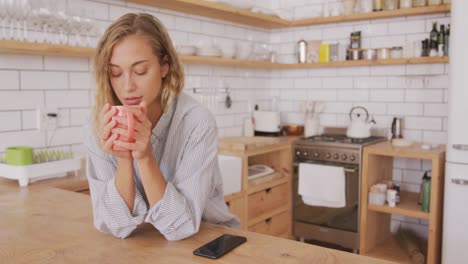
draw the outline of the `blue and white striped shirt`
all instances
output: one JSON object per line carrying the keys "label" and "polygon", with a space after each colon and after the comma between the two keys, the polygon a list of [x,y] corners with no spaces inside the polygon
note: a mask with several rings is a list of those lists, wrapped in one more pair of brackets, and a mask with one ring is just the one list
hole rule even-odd
{"label": "blue and white striped shirt", "polygon": [[238,228],[239,224],[239,219],[230,213],[224,201],[222,182],[217,156],[217,150],[218,140],[216,123],[211,113],[188,95],[181,93],[168,109],[162,116],[152,132],[151,139],[154,157],[158,162],[167,184],[163,198],[153,208],[148,208],[148,203],[135,161],[134,166],[135,196],[133,212],[131,212],[115,186],[114,180],[117,168],[117,159],[102,151],[91,122],[86,127],[85,145],[88,149],[87,162],[87,176],[89,183],[92,202],[95,227],[99,230],[121,238],[129,236],[138,225],[144,222],[150,223],[157,229],[169,240],[181,240],[198,232],[202,220],[208,222]]}

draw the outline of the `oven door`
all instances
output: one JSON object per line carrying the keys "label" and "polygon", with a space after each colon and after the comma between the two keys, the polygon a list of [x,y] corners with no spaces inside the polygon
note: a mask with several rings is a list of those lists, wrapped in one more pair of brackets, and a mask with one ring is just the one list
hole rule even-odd
{"label": "oven door", "polygon": [[341,230],[351,232],[358,232],[359,206],[358,208],[359,194],[359,164],[345,164],[325,162],[315,162],[307,161],[307,163],[344,167],[345,171],[345,184],[346,206],[342,208],[334,208],[314,206],[305,205],[302,200],[302,198],[298,193],[298,171],[299,163],[295,163],[294,166],[293,188],[294,202],[293,213],[295,222],[299,222],[305,224],[311,224],[318,227],[323,227]]}

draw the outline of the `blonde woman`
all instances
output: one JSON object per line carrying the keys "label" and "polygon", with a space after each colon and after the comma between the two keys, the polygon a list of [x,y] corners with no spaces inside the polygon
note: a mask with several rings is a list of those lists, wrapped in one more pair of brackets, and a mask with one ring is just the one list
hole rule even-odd
{"label": "blonde woman", "polygon": [[[93,122],[88,125],[85,144],[88,149],[87,166],[87,175],[90,187],[95,227],[101,231],[122,238],[129,236],[136,227],[143,222],[150,223],[169,240],[179,240],[195,234],[199,229],[201,221],[235,227],[239,227],[239,220],[229,212],[224,202],[221,180],[217,157],[217,128],[213,116],[192,98],[182,93],[184,76],[182,67],[166,30],[159,20],[148,14],[126,14],[113,23],[106,31],[98,44],[94,68],[97,87]],[[112,118],[116,113],[112,105],[141,106],[127,109],[135,116],[134,135],[135,142],[126,142],[118,138],[128,136],[127,129],[116,126],[127,126],[125,117]],[[125,150],[114,151],[112,146],[117,146]]]}

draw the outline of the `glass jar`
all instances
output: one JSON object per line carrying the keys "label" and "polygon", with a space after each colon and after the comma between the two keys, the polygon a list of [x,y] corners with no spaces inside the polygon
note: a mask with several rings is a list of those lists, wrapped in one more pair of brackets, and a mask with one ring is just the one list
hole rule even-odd
{"label": "glass jar", "polygon": [[412,8],[412,0],[400,0],[400,9],[411,8]]}
{"label": "glass jar", "polygon": [[440,5],[442,4],[442,0],[428,0],[428,4],[429,6],[434,5]]}
{"label": "glass jar", "polygon": [[383,3],[383,10],[394,10],[398,9],[398,0],[384,0]]}
{"label": "glass jar", "polygon": [[371,0],[359,0],[359,12],[362,13],[368,13],[373,11],[373,1]]}
{"label": "glass jar", "polygon": [[397,59],[402,58],[403,53],[403,49],[400,45],[399,47],[392,47],[390,53],[390,57],[393,59]]}
{"label": "glass jar", "polygon": [[427,0],[413,0],[412,5],[414,7],[422,7],[427,5]]}

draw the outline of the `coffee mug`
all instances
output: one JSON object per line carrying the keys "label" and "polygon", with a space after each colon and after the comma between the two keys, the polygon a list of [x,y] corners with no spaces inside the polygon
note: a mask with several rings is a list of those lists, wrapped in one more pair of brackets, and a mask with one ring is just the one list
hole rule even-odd
{"label": "coffee mug", "polygon": [[[123,141],[125,142],[134,143],[135,141],[133,137],[134,131],[134,118],[135,120],[133,113],[128,111],[127,109],[130,108],[137,108],[140,106],[113,106],[111,107],[116,109],[114,116],[113,115],[112,120],[115,120],[117,116],[118,117],[125,117],[127,121],[127,122],[126,126],[119,123],[118,122],[116,127],[125,129],[126,128],[128,133],[128,137],[122,136],[123,135],[118,135],[117,140]],[[113,145],[113,150],[118,151],[122,151],[126,150],[126,149],[119,146]],[[113,134],[111,131],[111,135]]]}

